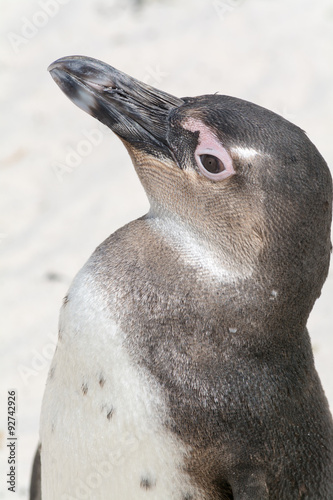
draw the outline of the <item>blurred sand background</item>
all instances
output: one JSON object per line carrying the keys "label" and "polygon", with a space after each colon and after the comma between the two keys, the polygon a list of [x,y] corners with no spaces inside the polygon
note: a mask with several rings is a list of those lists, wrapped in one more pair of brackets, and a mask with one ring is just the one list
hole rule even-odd
{"label": "blurred sand background", "polygon": [[[0,210],[1,298],[0,407],[0,499],[26,498],[31,462],[38,439],[38,422],[42,396],[50,360],[56,343],[58,313],[62,299],[73,277],[99,243],[120,226],[146,212],[148,204],[125,149],[117,138],[103,126],[74,106],[55,85],[46,69],[51,62],[64,55],[82,54],[103,60],[139,79],[179,96],[219,92],[247,99],[278,112],[304,129],[328,162],[333,167],[333,5],[331,0],[208,0],[156,0],[136,2],[129,0],[0,0],[0,83],[1,87]],[[310,318],[309,325],[318,370],[328,398],[333,407],[332,331],[333,321],[333,269]],[[18,394],[18,480],[16,494],[6,491],[6,393],[14,387]]]}

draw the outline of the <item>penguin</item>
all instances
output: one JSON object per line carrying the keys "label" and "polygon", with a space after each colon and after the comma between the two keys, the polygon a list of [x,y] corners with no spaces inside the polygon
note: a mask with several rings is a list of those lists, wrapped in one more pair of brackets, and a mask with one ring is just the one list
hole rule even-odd
{"label": "penguin", "polygon": [[98,500],[329,500],[333,499],[333,425],[329,407],[317,373],[306,323],[328,273],[331,247],[330,234],[333,183],[326,162],[301,129],[275,113],[242,99],[218,94],[178,98],[143,83],[96,59],[73,55],[56,60],[48,69],[61,90],[79,107],[109,127],[124,142],[150,203],[150,212],[113,233],[95,251],[73,281],[60,312],[58,345],[52,362],[43,399],[40,426],[41,458],[41,488],[43,500],[93,499]]}

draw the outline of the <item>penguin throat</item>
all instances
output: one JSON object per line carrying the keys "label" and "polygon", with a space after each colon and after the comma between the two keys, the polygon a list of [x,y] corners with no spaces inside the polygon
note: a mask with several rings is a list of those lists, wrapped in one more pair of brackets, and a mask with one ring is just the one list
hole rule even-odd
{"label": "penguin throat", "polygon": [[171,220],[160,217],[155,214],[152,217],[150,212],[146,218],[152,230],[160,235],[167,244],[176,252],[177,256],[184,264],[189,266],[197,273],[199,278],[211,280],[213,279],[221,283],[233,283],[248,277],[252,275],[253,269],[236,269],[229,260],[226,255],[220,255],[220,252],[213,248],[203,239],[198,235],[193,232],[180,221],[175,219]]}

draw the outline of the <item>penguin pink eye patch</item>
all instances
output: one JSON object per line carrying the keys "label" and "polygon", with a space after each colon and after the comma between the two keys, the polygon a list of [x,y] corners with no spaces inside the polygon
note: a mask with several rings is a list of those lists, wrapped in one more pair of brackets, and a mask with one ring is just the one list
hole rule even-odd
{"label": "penguin pink eye patch", "polygon": [[184,129],[194,132],[199,132],[199,140],[195,152],[195,159],[200,173],[206,177],[214,181],[219,181],[227,178],[235,173],[233,166],[232,158],[213,133],[201,120],[189,118],[182,125]]}

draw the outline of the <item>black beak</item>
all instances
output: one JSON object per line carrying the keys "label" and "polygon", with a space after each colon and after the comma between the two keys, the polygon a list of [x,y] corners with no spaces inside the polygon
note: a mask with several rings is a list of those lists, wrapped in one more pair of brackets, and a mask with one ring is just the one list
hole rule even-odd
{"label": "black beak", "polygon": [[130,144],[151,153],[160,154],[163,150],[169,157],[170,153],[167,142],[168,118],[171,110],[182,105],[184,101],[139,81],[96,59],[80,56],[72,56],[59,59],[50,65],[48,69],[55,81],[66,95],[79,107],[106,125],[120,137]]}

